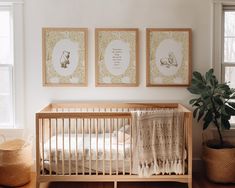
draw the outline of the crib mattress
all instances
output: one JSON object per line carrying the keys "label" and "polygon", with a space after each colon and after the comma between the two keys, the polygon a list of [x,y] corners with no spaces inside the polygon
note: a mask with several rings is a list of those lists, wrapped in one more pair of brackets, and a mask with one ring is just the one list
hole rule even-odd
{"label": "crib mattress", "polygon": [[[131,165],[130,161],[125,161],[121,160],[117,161],[112,160],[112,162],[105,160],[103,165],[103,161],[99,160],[98,161],[94,160],[88,161],[89,160],[84,161],[84,165],[83,167],[83,162],[82,160],[78,160],[77,162],[73,160],[72,159],[70,163],[67,159],[63,165],[62,161],[58,161],[57,164],[55,161],[49,162],[50,161],[45,161],[44,165],[44,169],[46,173],[49,173],[50,169],[53,174],[57,173],[58,175],[65,174],[82,174],[84,170],[84,173],[90,173],[94,174],[97,172],[100,174],[104,173],[107,174],[114,174],[119,173],[119,174],[124,172],[126,173],[130,173],[130,169]],[[76,169],[76,165],[77,163],[77,168]]]}
{"label": "crib mattress", "polygon": [[46,141],[43,148],[44,152],[41,153],[41,156],[44,161],[44,168],[48,170],[50,169],[58,174],[61,174],[63,169],[65,174],[72,173],[76,173],[76,168],[78,173],[86,172],[90,172],[90,166],[92,172],[96,172],[96,170],[103,173],[103,163],[105,173],[110,173],[111,168],[112,173],[119,172],[123,172],[123,162],[124,160],[125,172],[130,172],[130,141],[128,135],[124,137],[116,134],[104,133],[106,134],[76,134],[70,134],[70,138],[68,134],[60,135],[55,136],[51,137],[51,139]]}

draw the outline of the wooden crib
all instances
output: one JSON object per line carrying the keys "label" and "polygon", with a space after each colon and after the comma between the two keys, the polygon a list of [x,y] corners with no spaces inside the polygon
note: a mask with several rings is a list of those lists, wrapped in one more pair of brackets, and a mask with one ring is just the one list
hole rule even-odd
{"label": "wooden crib", "polygon": [[[70,181],[87,182],[113,182],[115,188],[117,188],[118,182],[132,182],[155,181],[171,181],[187,183],[189,188],[192,188],[192,115],[191,111],[182,105],[177,103],[157,103],[153,104],[147,103],[96,103],[54,103],[47,106],[43,110],[36,114],[36,165],[37,175],[36,180],[37,184],[36,187],[40,188],[40,182]],[[133,164],[133,154],[132,131],[133,124],[131,111],[140,110],[153,110],[158,109],[178,109],[184,113],[184,121],[183,119],[185,149],[187,153],[185,161],[185,173],[180,175],[173,174],[155,175],[148,177],[140,177],[132,172]],[[128,128],[128,132],[124,131]]]}

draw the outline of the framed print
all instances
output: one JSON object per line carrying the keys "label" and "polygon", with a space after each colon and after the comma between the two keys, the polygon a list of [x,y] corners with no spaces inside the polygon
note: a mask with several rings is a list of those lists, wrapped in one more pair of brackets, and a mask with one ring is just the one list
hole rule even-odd
{"label": "framed print", "polygon": [[42,56],[43,66],[43,86],[87,86],[87,29],[83,28],[42,28],[42,50],[43,58]]}
{"label": "framed print", "polygon": [[95,64],[96,72],[96,86],[138,86],[138,29],[127,29],[129,28],[121,29],[97,28],[95,32],[95,41],[96,39],[95,48],[96,60]]}
{"label": "framed print", "polygon": [[150,28],[146,30],[146,48],[147,46],[146,55],[146,66],[147,86],[189,86],[191,79],[191,38],[192,32],[190,28],[182,29],[150,29]]}

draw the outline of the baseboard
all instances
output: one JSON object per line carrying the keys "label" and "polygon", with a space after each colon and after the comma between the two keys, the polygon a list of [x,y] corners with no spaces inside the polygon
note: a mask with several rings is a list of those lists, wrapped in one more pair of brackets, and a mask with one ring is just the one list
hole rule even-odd
{"label": "baseboard", "polygon": [[[201,159],[200,158],[197,158],[193,159],[193,168],[192,168],[194,173],[201,172],[203,171],[203,163]],[[36,172],[36,161],[35,159],[32,167],[32,172]]]}

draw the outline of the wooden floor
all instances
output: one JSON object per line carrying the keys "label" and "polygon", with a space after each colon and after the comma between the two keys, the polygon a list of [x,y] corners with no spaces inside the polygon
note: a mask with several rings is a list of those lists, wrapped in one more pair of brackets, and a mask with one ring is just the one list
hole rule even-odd
{"label": "wooden floor", "polygon": [[[73,182],[67,183],[61,182],[57,183],[43,184],[41,184],[40,188],[78,188],[76,187],[83,188],[113,188],[113,184],[111,183],[77,183]],[[187,188],[187,184],[175,183],[148,183],[142,182],[144,183],[118,183],[118,188]],[[235,188],[235,184],[218,184],[212,183],[205,179],[204,176],[198,173],[193,175],[193,188]],[[34,188],[36,187],[35,178],[35,174],[32,174],[32,181],[28,184],[18,188]],[[4,188],[2,187],[0,186],[0,188]]]}

